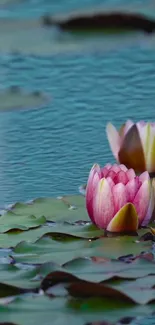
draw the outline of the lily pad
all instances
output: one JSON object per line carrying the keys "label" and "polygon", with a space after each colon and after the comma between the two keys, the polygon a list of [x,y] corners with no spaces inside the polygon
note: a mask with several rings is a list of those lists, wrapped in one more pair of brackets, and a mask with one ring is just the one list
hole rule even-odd
{"label": "lily pad", "polygon": [[29,93],[28,92],[24,92],[21,88],[16,86],[13,86],[8,89],[4,91],[1,90],[0,93],[0,99],[1,103],[0,107],[0,111],[4,111],[18,109],[26,109],[31,108],[40,107],[46,104],[49,99],[48,99],[46,95],[38,91]]}
{"label": "lily pad", "polygon": [[31,243],[33,243],[42,237],[45,236],[56,238],[63,242],[65,238],[69,238],[72,237],[72,239],[76,239],[80,238],[91,239],[97,238],[103,235],[103,230],[101,230],[92,225],[80,226],[74,226],[66,224],[56,225],[54,223],[53,227],[51,226],[44,226],[28,230],[29,231],[11,230],[10,232],[4,233],[0,233],[0,247],[3,248],[8,248],[16,246],[16,245],[22,241],[27,241]]}
{"label": "lily pad", "polygon": [[90,221],[85,206],[85,198],[82,196],[78,195],[76,196],[64,197],[56,199],[54,198],[39,198],[34,200],[31,204],[25,203],[17,203],[13,206],[12,210],[15,214],[22,215],[34,215],[38,217],[42,216],[46,216],[47,221],[69,221],[73,223],[74,222],[81,220],[86,221]]}
{"label": "lily pad", "polygon": [[[88,38],[88,33],[85,38],[83,34],[82,37],[77,37],[63,33],[59,30],[56,30],[54,27],[49,29],[45,24],[42,18],[38,19],[26,19],[22,18],[18,19],[14,18],[0,18],[0,52],[4,54],[9,53],[14,53],[32,55],[49,55],[61,53],[83,51],[88,51],[92,50],[95,46],[104,52],[107,51],[120,48],[126,46],[130,47],[134,44],[141,44],[143,36],[138,32],[132,32],[127,35],[122,33],[121,38],[119,31],[117,34],[112,32],[110,35],[96,35],[95,33],[94,37]],[[145,34],[144,37],[145,40]]]}
{"label": "lily pad", "polygon": [[39,288],[42,278],[46,276],[49,272],[54,271],[55,269],[59,270],[59,266],[56,265],[52,263],[48,263],[41,266],[37,266],[30,269],[29,268],[25,269],[20,268],[20,264],[19,266],[13,265],[0,265],[0,297],[4,297],[8,295],[10,296],[15,295],[22,293],[22,291],[27,290],[36,289],[34,288]]}
{"label": "lily pad", "polygon": [[69,323],[77,325],[83,325],[87,323],[101,321],[105,320],[112,321],[118,321],[122,317],[127,315],[131,315],[131,311],[134,316],[145,316],[149,313],[153,312],[155,308],[154,305],[142,306],[134,306],[130,303],[124,302],[123,303],[113,299],[94,298],[92,299],[79,299],[57,298],[53,298],[51,299],[45,296],[27,296],[18,298],[11,303],[7,306],[3,307],[0,306],[1,321],[5,322],[10,321],[17,324],[24,325],[37,325],[44,324],[46,319],[46,324],[51,324],[51,318],[53,325],[59,324],[60,325],[68,325]]}
{"label": "lily pad", "polygon": [[130,236],[122,236],[124,237],[106,238],[101,238],[91,243],[91,247],[94,248],[95,246],[98,257],[101,253],[101,255],[108,258],[115,259],[121,257],[119,256],[124,256],[130,254],[137,255],[144,251],[149,251],[152,247],[152,243],[151,241],[143,242],[139,242],[135,236],[135,238]]}
{"label": "lily pad", "polygon": [[35,228],[39,226],[44,224],[46,221],[45,217],[41,216],[39,217],[32,215],[17,215],[10,211],[9,211],[4,215],[0,217],[0,233],[3,233],[13,229],[27,230],[31,228]]}
{"label": "lily pad", "polygon": [[[115,238],[110,239],[106,238],[92,242],[87,240],[70,240],[65,242],[61,236],[61,231],[59,231],[59,235],[58,240],[54,240],[50,238],[46,238],[46,236],[54,237],[55,232],[44,235],[45,237],[32,244],[24,242],[21,243],[15,247],[13,256],[17,262],[34,263],[42,263],[52,261],[56,263],[63,264],[73,259],[86,256],[87,257],[96,257],[111,258],[115,259],[123,255],[125,255],[128,249],[128,253],[136,255],[141,253],[142,251],[151,249],[151,243],[147,242],[140,242],[139,244],[133,243],[131,238],[129,238],[125,246],[125,239],[123,238],[119,241]],[[81,226],[81,234],[84,227]],[[111,246],[108,246],[108,242],[111,242]],[[76,226],[75,231],[76,233]],[[113,256],[110,255],[113,254]]]}
{"label": "lily pad", "polygon": [[124,32],[130,30],[141,30],[147,33],[152,33],[155,29],[155,21],[152,19],[140,14],[131,12],[125,12],[121,11],[113,12],[105,12],[100,10],[97,14],[97,12],[89,14],[79,14],[72,16],[70,16],[65,19],[61,19],[51,16],[47,16],[43,17],[43,23],[47,26],[51,26],[55,25],[64,30],[75,32],[84,32],[86,31],[90,33],[99,31],[104,32],[110,31],[113,33],[120,32]]}
{"label": "lily pad", "polygon": [[[133,236],[117,236],[113,234],[107,233],[91,224],[85,206],[85,198],[81,195],[75,195],[56,198],[42,198],[26,203],[16,203],[0,217],[0,247],[6,248],[0,252],[1,259],[0,272],[0,293],[1,299],[9,298],[8,304],[0,304],[1,322],[10,322],[22,325],[33,324],[51,323],[51,317],[53,323],[63,325],[69,322],[83,325],[103,320],[111,322],[126,316],[147,315],[155,310],[154,304],[149,305],[155,298],[154,280],[155,276],[155,262],[153,254],[153,244],[154,236],[149,228],[141,229]],[[146,239],[146,233],[152,234]],[[90,307],[92,302],[96,305],[92,308]],[[114,301],[118,308],[114,310]],[[143,305],[142,309],[134,306]],[[143,289],[144,297],[140,294]],[[16,296],[13,300],[10,296]],[[7,250],[8,246],[13,248]],[[105,311],[103,319],[103,309]]]}
{"label": "lily pad", "polygon": [[38,227],[40,228],[34,228],[33,230],[31,229],[27,231],[14,230],[10,232],[6,233],[0,233],[0,247],[3,248],[8,248],[13,247],[22,241],[26,240],[29,242],[34,242],[42,236],[47,232],[47,229],[43,227]]}
{"label": "lily pad", "polygon": [[[97,283],[113,278],[126,279],[135,279],[142,278],[151,274],[154,274],[154,264],[147,261],[137,260],[129,264],[127,264],[113,260],[109,260],[99,263],[95,263],[94,260],[90,259],[77,259],[79,260],[75,260],[71,261],[64,265],[64,271],[68,272],[82,280],[91,281]],[[147,281],[151,281],[149,276]],[[150,285],[149,288],[151,287]]]}
{"label": "lily pad", "polygon": [[29,244],[25,242],[21,243],[22,244],[17,245],[12,256],[17,261],[15,262],[26,263],[43,263],[52,261],[61,265],[77,257],[84,256],[89,256],[93,255],[93,251],[90,247],[90,243],[84,240],[73,241],[65,242],[61,242],[53,240],[50,238],[42,238],[34,244]]}

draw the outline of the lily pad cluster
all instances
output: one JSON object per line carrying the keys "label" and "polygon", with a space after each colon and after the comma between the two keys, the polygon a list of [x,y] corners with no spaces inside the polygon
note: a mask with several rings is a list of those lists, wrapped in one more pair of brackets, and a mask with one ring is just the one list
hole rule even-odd
{"label": "lily pad cluster", "polygon": [[58,324],[66,325],[70,322],[80,325],[91,324],[113,324],[129,322],[135,317],[140,316],[144,317],[155,312],[155,269],[154,248],[155,238],[153,224],[146,228],[142,228],[136,233],[126,236],[117,236],[102,230],[91,224],[85,208],[85,197],[80,195],[56,198],[39,198],[29,203],[16,203],[0,217],[0,320],[0,324],[30,325],[45,324]]}

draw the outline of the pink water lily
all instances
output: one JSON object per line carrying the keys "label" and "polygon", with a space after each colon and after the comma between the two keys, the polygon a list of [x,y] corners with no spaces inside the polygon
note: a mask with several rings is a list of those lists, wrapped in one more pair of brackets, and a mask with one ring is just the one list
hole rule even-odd
{"label": "pink water lily", "polygon": [[89,175],[86,190],[86,206],[88,214],[92,222],[99,227],[112,232],[135,231],[141,226],[146,226],[151,219],[154,207],[154,196],[148,172],[143,172],[140,176],[136,176],[133,169],[127,169],[125,165],[109,164],[102,168],[96,163],[92,168]]}
{"label": "pink water lily", "polygon": [[108,122],[106,130],[107,135],[111,149],[116,159],[120,163],[125,164],[128,168],[132,168],[139,173],[147,170],[149,172],[155,172],[155,123],[150,123],[142,121],[135,123],[129,119],[121,128],[118,132],[115,127],[115,126]]}

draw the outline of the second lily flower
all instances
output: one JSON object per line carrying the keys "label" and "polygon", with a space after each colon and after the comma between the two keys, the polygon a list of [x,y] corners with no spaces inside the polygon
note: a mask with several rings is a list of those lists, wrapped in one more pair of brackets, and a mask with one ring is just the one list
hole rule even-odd
{"label": "second lily flower", "polygon": [[140,173],[147,170],[150,173],[155,171],[155,123],[148,123],[141,121],[137,123],[133,123],[133,121],[129,120],[121,127],[119,131],[116,130],[115,126],[110,123],[108,123],[106,131],[107,131],[107,135],[111,149],[117,161],[125,165],[129,168],[134,168],[135,172]]}

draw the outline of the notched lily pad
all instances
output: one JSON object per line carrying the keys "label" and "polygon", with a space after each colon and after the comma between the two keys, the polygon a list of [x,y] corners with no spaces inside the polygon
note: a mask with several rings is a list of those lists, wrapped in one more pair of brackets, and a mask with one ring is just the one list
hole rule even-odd
{"label": "notched lily pad", "polygon": [[[67,278],[70,283],[72,280],[73,275],[74,277],[74,281],[89,281],[95,283],[103,283],[101,282],[111,283],[111,279],[116,279],[120,281],[128,280],[132,280],[149,276],[149,275],[154,274],[155,276],[154,264],[147,261],[143,261],[139,260],[134,262],[127,266],[125,263],[113,260],[106,261],[101,263],[96,263],[93,259],[83,258],[79,258],[68,262],[63,265],[63,272],[65,273],[59,272],[55,272],[54,274],[48,275],[47,280],[51,277],[53,285],[59,283],[63,282]],[[45,283],[47,282],[49,281],[45,281]]]}
{"label": "notched lily pad", "polygon": [[64,241],[54,240],[48,237],[44,237],[37,241],[36,243],[32,244],[25,242],[23,242],[17,245],[13,251],[12,255],[16,262],[21,263],[43,263],[52,261],[61,265],[75,258],[80,257],[89,256],[93,255],[93,251],[90,247],[90,242],[85,240],[79,240]]}
{"label": "notched lily pad", "polygon": [[137,241],[136,243],[136,238],[134,237],[128,236],[125,236],[121,237],[113,237],[111,238],[107,237],[101,238],[91,242],[91,246],[92,248],[96,247],[96,256],[102,256],[106,258],[110,258],[114,259],[131,254],[134,256],[136,256],[144,252],[151,250],[152,246],[152,242],[150,241],[145,242]]}
{"label": "notched lily pad", "polygon": [[[81,280],[71,274],[67,274],[66,272],[60,272],[54,272],[50,274],[43,280],[41,284],[41,288],[49,294],[53,296],[53,292],[48,290],[49,287],[54,287],[61,283],[65,290],[67,290],[69,294],[74,297],[84,298],[93,297],[103,297],[116,299],[125,301],[137,304],[141,304],[143,305],[155,300],[155,289],[150,288],[151,287],[146,287],[140,283],[136,283],[136,281],[125,282],[125,281],[117,285],[112,284],[108,283],[96,282]],[[143,290],[143,295],[141,294]],[[147,276],[146,279],[147,282]],[[153,288],[153,283],[152,286]]]}
{"label": "notched lily pad", "polygon": [[27,230],[31,228],[35,228],[41,225],[45,224],[46,220],[45,217],[41,216],[38,217],[33,215],[17,215],[11,211],[9,211],[4,214],[4,215],[0,217],[0,233],[3,233],[9,231],[13,229]]}
{"label": "notched lily pad", "polygon": [[79,195],[75,196],[72,196],[56,198],[39,198],[34,200],[31,204],[25,203],[17,203],[12,207],[12,211],[17,214],[20,215],[34,215],[39,217],[40,216],[45,216],[47,221],[57,221],[55,222],[64,221],[68,221],[72,223],[73,223],[80,220],[87,221],[89,222],[90,220],[87,213],[85,206],[85,200],[83,196]]}
{"label": "notched lily pad", "polygon": [[42,267],[41,265],[37,266],[32,267],[34,268],[28,269],[23,269],[15,265],[0,265],[0,297],[3,297],[17,295],[24,293],[38,290],[40,286],[41,280],[50,272],[55,270],[55,269],[59,270],[59,266],[53,263],[45,263]]}
{"label": "notched lily pad", "polygon": [[115,322],[120,320],[120,318],[133,315],[134,316],[145,316],[150,313],[154,311],[154,305],[146,306],[139,306],[129,302],[120,300],[113,299],[112,296],[110,299],[106,298],[88,298],[82,299],[63,297],[52,297],[52,299],[44,295],[34,297],[33,295],[20,297],[6,307],[0,306],[1,321],[9,322],[11,318],[12,323],[23,325],[35,325],[42,324],[46,323],[51,324],[51,318],[52,320],[52,325],[60,324],[59,325],[78,324],[82,325],[91,323],[92,322],[100,322],[104,320],[106,321]]}
{"label": "notched lily pad", "polygon": [[7,111],[19,109],[26,109],[31,108],[40,107],[46,104],[49,100],[49,98],[44,94],[38,91],[29,93],[24,91],[24,90],[17,86],[13,86],[4,91],[1,90],[0,93],[0,100],[1,104],[0,107],[0,111]]}

